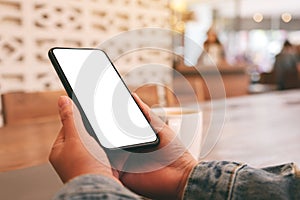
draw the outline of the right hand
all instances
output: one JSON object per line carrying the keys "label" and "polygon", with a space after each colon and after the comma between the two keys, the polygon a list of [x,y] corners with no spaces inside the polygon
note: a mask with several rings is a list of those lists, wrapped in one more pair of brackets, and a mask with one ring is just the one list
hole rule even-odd
{"label": "right hand", "polygon": [[176,137],[176,134],[163,122],[156,116],[150,113],[150,108],[145,104],[135,95],[134,96],[137,102],[151,123],[152,126],[157,130],[160,141],[159,145],[153,151],[157,151],[152,154],[143,153],[123,155],[123,154],[110,156],[110,160],[113,166],[117,166],[120,181],[128,188],[137,193],[150,198],[161,199],[181,199],[184,191],[184,189],[190,173],[197,164],[197,162]]}

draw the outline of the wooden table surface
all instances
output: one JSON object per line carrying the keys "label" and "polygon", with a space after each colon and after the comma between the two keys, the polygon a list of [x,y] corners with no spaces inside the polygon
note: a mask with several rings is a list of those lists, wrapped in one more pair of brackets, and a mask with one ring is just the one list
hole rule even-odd
{"label": "wooden table surface", "polygon": [[[249,163],[250,165],[259,167],[289,162],[295,162],[300,166],[300,90],[290,90],[292,91],[277,92],[226,99],[226,107],[225,120],[223,124],[212,124],[212,131],[205,136],[210,139],[210,134],[214,134],[214,126],[222,127],[219,139],[215,141],[216,145],[210,151],[202,152],[202,160],[231,160]],[[28,124],[7,126],[0,128],[0,172],[23,168],[40,164],[47,162],[50,150],[53,143],[61,126],[59,118],[45,121],[41,121]],[[204,127],[208,128],[211,111],[208,103],[202,104],[204,112]],[[224,112],[220,107],[216,107],[217,115]]]}
{"label": "wooden table surface", "polygon": [[[287,91],[281,91],[255,95],[226,99],[225,108],[225,120],[222,127],[219,138],[214,147],[210,151],[202,152],[202,160],[227,160],[243,162],[247,163],[255,167],[261,167],[290,162],[294,162],[300,167],[300,94],[300,90],[291,90]],[[208,117],[211,112],[209,104],[203,105],[204,115],[204,127],[209,127]],[[217,107],[216,110],[217,115],[223,112],[222,108]],[[212,131],[206,134],[206,138],[211,138],[210,134],[217,134]],[[211,126],[218,126],[221,124],[215,124]]]}
{"label": "wooden table surface", "polygon": [[61,126],[61,124],[58,118],[52,118],[47,120],[33,121],[32,123],[28,123],[20,125],[15,125],[5,126],[0,128],[0,172],[24,168],[41,164],[47,162],[48,158],[52,145],[55,140],[59,130]]}

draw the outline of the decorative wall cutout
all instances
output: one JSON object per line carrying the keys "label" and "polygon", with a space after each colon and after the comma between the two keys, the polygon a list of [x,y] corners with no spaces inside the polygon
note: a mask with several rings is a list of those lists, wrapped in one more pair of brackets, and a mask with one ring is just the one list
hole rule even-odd
{"label": "decorative wall cutout", "polygon": [[[48,49],[54,46],[87,47],[95,47],[102,43],[113,36],[125,31],[145,27],[154,27],[169,28],[169,16],[168,1],[154,0],[72,0],[68,1],[52,0],[2,0],[0,3],[0,22],[1,26],[0,33],[0,94],[12,91],[32,91],[62,89],[62,86],[47,57],[47,53]],[[167,56],[160,52],[149,53],[147,58],[142,55],[132,55],[123,59],[118,68],[124,73],[140,63],[151,60],[150,57],[158,62],[171,66],[171,62],[170,55]],[[119,53],[126,51],[127,46],[122,46],[112,42],[107,48]],[[166,46],[171,47],[171,38],[165,39]],[[127,45],[132,45],[129,40]]]}

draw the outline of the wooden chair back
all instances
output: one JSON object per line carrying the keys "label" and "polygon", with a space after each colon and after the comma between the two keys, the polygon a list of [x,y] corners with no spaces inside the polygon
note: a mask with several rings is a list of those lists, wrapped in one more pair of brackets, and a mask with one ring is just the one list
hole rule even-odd
{"label": "wooden chair back", "polygon": [[45,120],[53,118],[58,118],[58,114],[57,103],[58,97],[62,95],[66,95],[65,91],[60,90],[58,91],[36,92],[29,92],[31,93],[23,92],[18,92],[8,93],[2,94],[2,107],[4,119],[4,125],[12,125],[26,123],[38,120]]}
{"label": "wooden chair back", "polygon": [[176,99],[173,97],[175,97],[171,91],[167,87],[156,85],[148,84],[150,85],[145,85],[141,87],[135,88],[133,88],[129,86],[129,89],[131,89],[131,91],[136,93],[149,107],[158,106],[174,106],[176,103]]}
{"label": "wooden chair back", "polygon": [[204,89],[204,84],[202,80],[198,78],[191,78],[187,79],[193,90],[193,92],[187,89],[182,85],[180,81],[175,78],[173,81],[172,89],[167,87],[158,85],[146,85],[133,89],[130,86],[131,91],[136,93],[149,107],[156,106],[167,106],[169,107],[174,106],[178,106],[184,104],[194,103],[199,102],[205,102]]}
{"label": "wooden chair back", "polygon": [[[180,101],[180,104],[186,104],[199,102],[203,102],[205,101],[205,97],[204,90],[205,90],[204,86],[204,82],[198,77],[185,77],[185,81],[189,81],[187,82],[189,83],[191,88],[186,88],[186,84],[188,83],[182,84],[182,78],[174,78],[173,83],[173,89],[178,101]],[[190,90],[192,89],[193,91]]]}

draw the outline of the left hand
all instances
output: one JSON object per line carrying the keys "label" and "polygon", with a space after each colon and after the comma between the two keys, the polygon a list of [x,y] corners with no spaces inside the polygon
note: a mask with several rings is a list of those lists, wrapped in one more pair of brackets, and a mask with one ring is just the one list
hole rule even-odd
{"label": "left hand", "polygon": [[[79,113],[72,101],[67,96],[63,96],[58,99],[59,112],[60,116],[63,126],[60,131],[56,140],[53,145],[49,158],[49,160],[64,183],[80,175],[87,174],[99,174],[107,176],[112,178],[118,181],[113,175],[109,161],[104,151],[90,135],[86,131],[83,124]],[[93,151],[97,153],[93,156]],[[88,146],[83,144],[88,143]]]}

